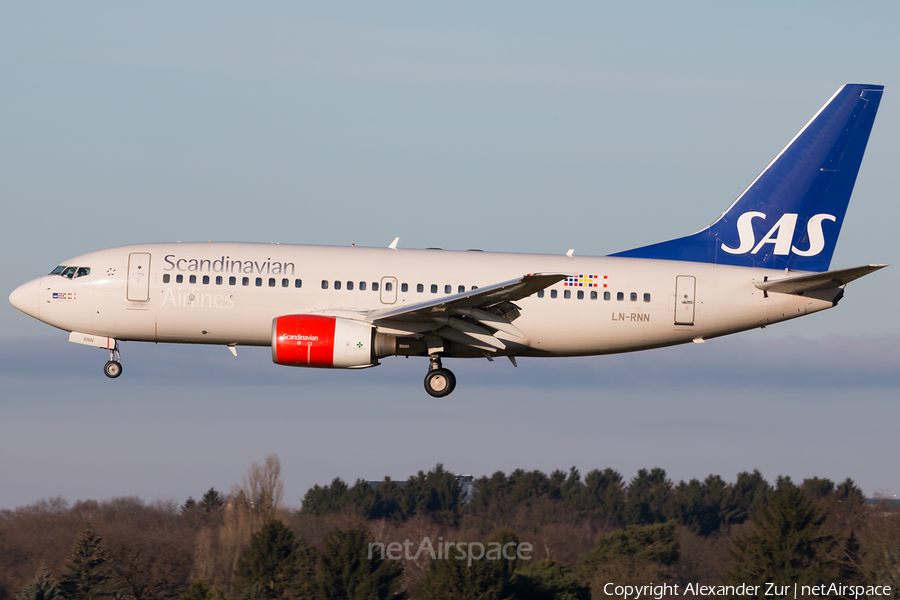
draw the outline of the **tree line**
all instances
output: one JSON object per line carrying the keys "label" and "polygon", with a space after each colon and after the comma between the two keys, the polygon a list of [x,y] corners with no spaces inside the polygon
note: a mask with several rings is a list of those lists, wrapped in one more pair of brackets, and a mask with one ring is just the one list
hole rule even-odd
{"label": "tree line", "polygon": [[[349,510],[366,520],[404,521],[418,515],[425,515],[454,527],[503,522],[511,515],[545,505],[567,515],[598,515],[606,519],[610,526],[648,525],[674,521],[706,536],[746,521],[752,512],[764,502],[772,488],[758,471],[738,473],[734,483],[725,482],[719,475],[710,475],[702,482],[696,479],[674,485],[661,468],[643,469],[627,484],[621,473],[611,469],[589,471],[583,480],[575,466],[567,472],[556,470],[548,476],[540,471],[515,470],[508,475],[501,472],[475,480],[473,497],[465,499],[455,476],[438,465],[428,473],[420,472],[399,484],[388,478],[376,486],[359,479],[351,488],[338,477],[330,485],[313,487],[305,494],[301,511],[303,515],[322,516]],[[803,481],[798,487],[811,502],[827,496],[855,502],[863,500],[863,493],[850,478],[837,485],[827,479],[811,478]]]}
{"label": "tree line", "polygon": [[[642,470],[628,482],[612,469],[590,471],[583,479],[577,469],[550,473],[519,470],[478,478],[468,497],[455,475],[438,466],[402,481],[356,482],[351,486],[340,480],[308,490],[299,511],[284,507],[278,458],[271,454],[262,465],[255,463],[228,495],[211,488],[196,501],[146,503],[135,497],[70,504],[56,498],[0,513],[0,600],[253,600],[357,598],[409,598],[425,600],[448,598],[586,599],[606,596],[600,591],[607,582],[640,584],[700,582],[708,586],[773,581],[785,584],[830,581],[900,587],[900,515],[887,504],[873,508],[850,479],[838,484],[816,477],[796,484],[784,476],[770,484],[757,472],[739,474],[732,483],[715,476],[674,484],[662,469]],[[461,542],[490,547],[529,547],[529,554],[494,560],[484,555],[468,561],[449,556],[406,555],[396,560],[372,551],[373,545],[427,540],[437,543]]]}

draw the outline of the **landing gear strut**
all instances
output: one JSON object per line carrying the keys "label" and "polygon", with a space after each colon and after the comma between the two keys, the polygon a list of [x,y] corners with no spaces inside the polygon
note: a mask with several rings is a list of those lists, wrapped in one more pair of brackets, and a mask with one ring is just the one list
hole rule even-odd
{"label": "landing gear strut", "polygon": [[447,396],[455,389],[456,381],[455,377],[451,371],[442,367],[440,355],[432,354],[430,357],[430,362],[429,369],[424,381],[424,385],[427,393],[433,397],[439,398]]}
{"label": "landing gear strut", "polygon": [[110,350],[110,360],[105,363],[104,368],[104,372],[106,376],[113,379],[119,377],[123,371],[121,363],[119,362],[121,358],[118,346],[118,342],[116,342],[115,347]]}

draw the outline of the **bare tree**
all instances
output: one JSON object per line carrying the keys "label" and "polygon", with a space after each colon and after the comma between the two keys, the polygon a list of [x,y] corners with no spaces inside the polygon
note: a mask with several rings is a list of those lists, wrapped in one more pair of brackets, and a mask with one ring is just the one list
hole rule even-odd
{"label": "bare tree", "polygon": [[110,543],[114,571],[121,587],[122,596],[136,600],[165,600],[177,597],[188,587],[191,557],[190,548],[178,530],[141,531],[130,528],[121,534],[120,539]]}
{"label": "bare tree", "polygon": [[224,506],[222,523],[216,531],[206,528],[198,533],[195,548],[193,577],[231,591],[232,575],[243,552],[249,545],[251,536],[262,529],[265,524],[278,516],[283,497],[283,485],[280,478],[280,462],[276,454],[269,454],[262,465],[254,461],[243,479],[243,484],[233,486],[230,496]]}
{"label": "bare tree", "polygon": [[266,456],[263,466],[254,461],[243,479],[243,485],[241,489],[249,506],[250,516],[251,534],[257,532],[267,523],[276,517],[276,513],[281,507],[283,496],[283,486],[280,476],[281,465],[277,455],[273,453]]}

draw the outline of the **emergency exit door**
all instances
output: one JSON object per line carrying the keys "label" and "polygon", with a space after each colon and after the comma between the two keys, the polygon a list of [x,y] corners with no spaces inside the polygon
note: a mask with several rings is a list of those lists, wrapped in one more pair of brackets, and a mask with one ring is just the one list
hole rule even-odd
{"label": "emergency exit door", "polygon": [[151,255],[148,253],[132,253],[129,255],[128,268],[127,291],[126,295],[127,300],[137,302],[145,302],[149,300],[149,283],[150,263]]}
{"label": "emergency exit door", "polygon": [[382,303],[387,304],[394,304],[397,300],[397,279],[393,277],[382,277],[381,281],[380,298]]}
{"label": "emergency exit door", "polygon": [[693,325],[695,312],[695,277],[691,276],[677,276],[676,280],[675,325]]}

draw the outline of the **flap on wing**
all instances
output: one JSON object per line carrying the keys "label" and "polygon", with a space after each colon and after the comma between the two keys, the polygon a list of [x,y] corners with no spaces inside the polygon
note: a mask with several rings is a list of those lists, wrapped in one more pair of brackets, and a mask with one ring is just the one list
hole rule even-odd
{"label": "flap on wing", "polygon": [[515,279],[448,296],[440,296],[424,302],[371,311],[366,317],[366,321],[371,322],[383,320],[420,320],[425,316],[429,317],[455,309],[488,308],[502,302],[512,302],[529,296],[564,279],[570,275],[560,273],[544,274],[531,274]]}
{"label": "flap on wing", "polygon": [[853,268],[799,276],[763,282],[756,282],[755,286],[763,291],[788,294],[802,294],[819,290],[831,289],[840,287],[850,282],[887,266],[888,265],[868,265]]}

